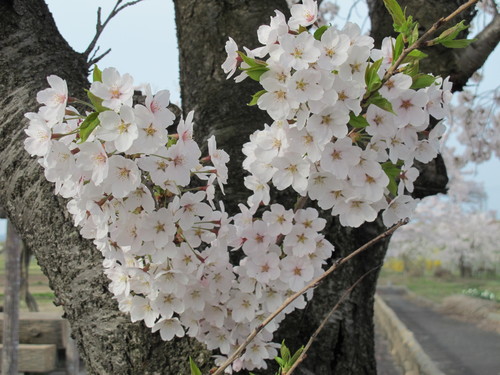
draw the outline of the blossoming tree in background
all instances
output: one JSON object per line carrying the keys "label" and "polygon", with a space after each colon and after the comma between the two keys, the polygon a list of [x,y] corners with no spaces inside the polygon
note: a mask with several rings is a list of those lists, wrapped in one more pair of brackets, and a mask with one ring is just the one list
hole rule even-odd
{"label": "blossoming tree in background", "polygon": [[[394,21],[403,33],[398,39],[386,39],[381,50],[373,50],[373,41],[352,24],[340,30],[330,27],[315,28],[316,14],[315,1],[293,6],[289,20],[280,12],[258,31],[259,49],[239,51],[232,40],[225,46],[230,55],[222,67],[231,75],[240,64],[244,75],[259,82],[261,88],[244,81],[241,90],[230,89],[231,98],[207,94],[209,88],[188,90],[190,80],[205,72],[199,67],[182,75],[185,117],[173,126],[174,117],[168,109],[168,93],[146,91],[144,104],[132,104],[132,78],[113,69],[94,70],[94,81],[88,93],[90,107],[66,109],[66,81],[49,75],[50,88],[39,93],[37,100],[45,106],[37,113],[29,113],[27,151],[39,157],[47,179],[56,183],[56,192],[69,199],[68,208],[83,237],[91,239],[102,254],[98,256],[91,245],[77,254],[79,266],[68,274],[71,293],[61,290],[57,293],[85,350],[89,370],[98,373],[182,372],[172,355],[165,358],[166,346],[137,324],[131,326],[108,300],[88,296],[88,286],[109,284],[98,273],[102,259],[120,310],[129,312],[133,321],[141,320],[164,340],[187,335],[228,356],[255,327],[288,296],[316,277],[330,257],[334,241],[340,258],[384,229],[376,214],[381,211],[387,226],[409,214],[417,171],[412,161],[429,162],[436,154],[441,127],[428,128],[431,115],[435,120],[443,117],[450,87],[446,80],[418,73],[418,62],[425,54],[406,49],[418,39],[417,27],[393,2],[389,2]],[[232,185],[226,186],[228,157],[211,136],[208,140],[208,157],[193,138],[193,122],[224,124],[234,116],[234,104],[242,106],[240,91],[248,93],[249,88],[256,92],[251,103],[263,110],[262,121],[248,117],[258,127],[272,118],[271,124],[253,133],[244,149],[243,167],[250,172],[244,183],[254,194],[240,200]],[[364,292],[372,299],[373,277],[348,303],[332,329],[344,337],[345,347],[339,349],[335,369],[371,373],[374,369],[370,339],[360,339],[348,322],[371,325],[369,302],[364,308],[354,308]],[[272,323],[266,326],[233,365],[233,369],[266,367],[264,360],[276,354],[272,336],[284,314],[305,306],[306,298],[301,296]],[[186,31],[189,16],[205,14],[202,7],[219,7],[221,3],[198,4],[176,4],[182,59],[190,61],[208,61],[190,56],[213,44]],[[350,263],[334,282],[334,294],[319,301],[331,301],[347,285],[378,263],[384,248],[383,244],[359,261]],[[338,218],[337,233],[326,239],[319,233],[327,223],[314,207],[305,208],[306,196]],[[291,195],[300,197],[296,206],[276,204],[259,209],[260,203],[270,204],[269,182],[279,191],[294,191]],[[433,40],[435,44],[453,43],[461,25]],[[108,333],[119,326],[132,327],[120,344]],[[218,186],[234,197],[221,204],[213,197]],[[310,291],[307,295],[309,321],[314,322],[315,299]],[[234,40],[246,40],[251,33],[243,27],[233,30]],[[235,133],[215,130],[218,143],[226,143]],[[240,251],[241,258],[236,267],[229,260],[229,249]],[[272,14],[265,6],[252,4],[247,11]],[[312,365],[319,374],[330,361],[326,357]],[[101,353],[111,342],[115,356],[106,360]],[[46,269],[51,277],[58,275],[62,264]],[[219,72],[215,83],[230,88]],[[203,351],[195,349],[197,363],[203,362]],[[357,342],[368,351],[348,349]],[[56,235],[59,248],[69,244]],[[230,165],[231,177],[237,177],[239,171]],[[175,350],[182,350],[183,340],[174,343]],[[66,299],[78,290],[81,298]],[[199,180],[194,187],[188,186],[192,177]],[[310,359],[324,356],[320,349]],[[192,95],[201,92],[201,97],[195,102]],[[205,38],[219,33],[199,33]],[[320,297],[326,288],[314,290]],[[64,222],[64,212],[55,216]],[[334,326],[345,320],[343,329]],[[95,287],[90,294],[102,293]]]}

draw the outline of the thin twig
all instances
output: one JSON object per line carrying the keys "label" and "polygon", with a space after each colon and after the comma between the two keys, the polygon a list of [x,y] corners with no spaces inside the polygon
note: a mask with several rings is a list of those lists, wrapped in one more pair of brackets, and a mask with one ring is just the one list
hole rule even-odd
{"label": "thin twig", "polygon": [[349,10],[346,19],[346,23],[351,21],[350,20],[350,19],[354,10],[360,2],[360,0],[355,0],[357,1],[354,1]]}
{"label": "thin twig", "polygon": [[[87,63],[89,67],[97,63],[98,62],[110,52],[111,52],[111,48],[107,48],[109,49],[105,51],[105,52],[98,56],[97,57],[92,57]],[[95,54],[93,55],[95,56]],[[97,53],[97,50],[96,51]]]}
{"label": "thin twig", "polygon": [[293,372],[306,357],[306,353],[310,348],[312,344],[322,330],[333,313],[338,309],[341,304],[347,297],[350,293],[368,274],[381,267],[380,265],[371,269],[364,274],[351,286],[345,291],[338,301],[322,321],[316,330],[309,339],[306,345],[301,353],[299,357],[288,371],[281,375],[291,375]]}
{"label": "thin twig", "polygon": [[443,17],[438,20],[416,41],[411,45],[404,50],[396,61],[387,71],[384,76],[382,80],[382,84],[386,82],[395,72],[399,66],[408,55],[411,52],[416,49],[426,46],[426,43],[437,30],[456,16],[464,11],[471,6],[478,2],[480,0],[470,0],[458,8],[456,10],[446,17]]}
{"label": "thin twig", "polygon": [[310,289],[315,287],[324,279],[349,260],[367,249],[377,242],[391,235],[398,228],[408,223],[408,219],[405,219],[357,249],[346,257],[337,259],[335,263],[326,271],[321,275],[312,281],[300,290],[286,299],[281,306],[270,315],[260,324],[253,331],[228,359],[212,374],[215,375],[221,375],[228,366],[241,355],[243,351],[248,345],[266,325],[267,325],[289,305],[299,297]]}
{"label": "thin twig", "polygon": [[[100,36],[107,25],[111,19],[124,9],[129,6],[134,5],[144,0],[136,0],[128,2],[120,6],[123,0],[117,0],[116,4],[104,22],[102,24],[101,15],[101,11],[102,11],[101,7],[98,8],[97,13],[96,33],[94,37],[87,48],[83,53],[84,56],[89,57],[90,54],[95,47]],[[99,57],[100,59],[110,51],[108,51]],[[89,66],[91,65],[89,62]]]}

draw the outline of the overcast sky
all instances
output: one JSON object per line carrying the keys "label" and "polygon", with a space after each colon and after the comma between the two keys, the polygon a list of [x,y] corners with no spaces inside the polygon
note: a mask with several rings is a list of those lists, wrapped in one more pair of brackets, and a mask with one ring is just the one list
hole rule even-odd
{"label": "overcast sky", "polygon": [[[99,39],[100,53],[112,48],[111,52],[98,63],[101,69],[110,66],[116,67],[121,73],[130,73],[135,79],[135,84],[150,83],[154,91],[170,89],[172,102],[179,102],[178,69],[178,57],[173,4],[170,0],[145,0],[140,3],[125,9],[111,21]],[[61,33],[75,50],[81,52],[85,50],[95,34],[96,16],[97,8],[101,5],[103,20],[115,4],[114,0],[91,0],[79,1],[57,0],[46,0]],[[487,208],[500,212],[500,160],[494,159],[477,167],[477,179],[484,183],[488,196]],[[484,75],[498,77],[497,68],[500,63],[500,53],[497,47],[494,55],[487,62]],[[342,26],[352,1],[338,0],[342,12],[336,23]],[[351,20],[360,23],[366,18],[366,11],[363,5],[352,13]],[[486,79],[486,89],[494,88],[498,83],[497,79]],[[5,223],[0,220],[0,236],[5,230]]]}

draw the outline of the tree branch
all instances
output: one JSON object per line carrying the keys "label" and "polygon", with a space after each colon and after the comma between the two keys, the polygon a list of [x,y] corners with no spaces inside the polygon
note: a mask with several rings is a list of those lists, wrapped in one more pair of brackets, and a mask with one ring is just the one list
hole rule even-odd
{"label": "tree branch", "polygon": [[326,271],[297,292],[286,299],[283,304],[264,320],[260,325],[256,327],[240,346],[236,350],[212,375],[221,375],[227,367],[239,357],[240,357],[243,351],[264,327],[267,325],[289,305],[299,297],[310,289],[314,288],[328,276],[336,270],[342,265],[357,255],[361,253],[379,241],[391,235],[398,228],[408,223],[408,219],[402,220],[401,221],[389,229],[363,245],[345,257],[337,259],[335,263]]}
{"label": "tree branch", "polygon": [[500,14],[496,13],[494,17],[491,21],[476,37],[477,40],[464,49],[459,51],[457,58],[460,62],[460,71],[450,77],[454,84],[453,90],[458,91],[462,89],[474,72],[481,68],[489,56],[494,51],[500,40]]}
{"label": "tree branch", "polygon": [[345,291],[338,301],[326,316],[316,330],[311,336],[299,357],[292,366],[286,373],[283,373],[283,375],[291,375],[294,371],[299,365],[306,357],[306,353],[310,348],[312,344],[322,330],[333,313],[338,309],[341,304],[347,297],[350,293],[366,276],[375,270],[381,267],[380,265],[371,269],[364,274],[352,285]]}
{"label": "tree branch", "polygon": [[421,48],[425,46],[427,42],[439,28],[464,11],[468,8],[477,3],[480,0],[469,0],[468,2],[462,5],[449,15],[447,17],[443,17],[438,20],[416,41],[411,45],[404,49],[399,57],[386,72],[382,80],[382,83],[385,83],[396,71],[403,61],[413,50]]}
{"label": "tree branch", "polygon": [[[94,37],[87,48],[83,53],[84,56],[88,58],[91,53],[95,47],[100,36],[107,25],[111,19],[117,15],[122,10],[129,6],[134,5],[144,0],[136,0],[128,2],[120,6],[123,0],[117,0],[116,4],[104,22],[103,24],[101,18],[101,14],[102,8],[98,7],[97,14],[96,33]],[[109,53],[110,49],[108,49],[105,53],[98,57],[94,59],[95,53],[88,61],[88,66],[92,65],[92,63],[99,61],[103,57],[108,53]]]}

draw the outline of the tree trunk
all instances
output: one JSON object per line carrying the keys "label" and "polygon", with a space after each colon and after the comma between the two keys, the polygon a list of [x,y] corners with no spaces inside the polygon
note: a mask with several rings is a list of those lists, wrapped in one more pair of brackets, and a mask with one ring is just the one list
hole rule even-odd
{"label": "tree trunk", "polygon": [[56,303],[62,305],[75,337],[89,374],[185,374],[189,372],[187,358],[190,353],[200,363],[206,362],[209,355],[201,350],[201,346],[193,340],[181,340],[165,343],[142,324],[131,324],[129,316],[119,312],[116,303],[107,289],[108,281],[103,274],[102,258],[91,242],[82,239],[67,213],[64,200],[54,197],[53,185],[45,180],[42,169],[24,150],[23,144],[27,122],[23,116],[24,112],[37,110],[36,93],[47,86],[46,77],[51,74],[57,74],[68,81],[70,93],[82,95],[82,89],[88,85],[85,58],[71,49],[67,43],[60,35],[44,2],[40,0],[2,0],[0,4],[0,134],[0,204],[27,246],[33,250],[56,295]]}
{"label": "tree trunk", "polygon": [[[27,124],[22,113],[36,110],[35,92],[47,86],[46,75],[57,74],[68,81],[71,93],[78,95],[87,84],[86,58],[72,50],[58,32],[43,0],[0,0],[0,7],[0,200],[0,204],[26,244],[33,251],[56,294],[56,302],[62,305],[90,374],[189,374],[187,356],[191,354],[197,363],[208,363],[208,355],[194,340],[184,339],[165,343],[142,324],[131,324],[129,316],[119,312],[116,303],[107,289],[108,282],[102,272],[102,258],[91,242],[82,239],[66,211],[65,202],[53,195],[53,186],[45,180],[41,167],[23,149],[24,131]],[[232,0],[175,0],[181,64],[181,83],[184,112],[195,109],[198,133],[206,137],[215,133],[219,145],[231,154],[231,180],[225,200],[232,209],[248,195],[242,185],[241,144],[247,141],[249,134],[269,120],[264,112],[245,105],[259,88],[255,82],[248,81],[238,85],[226,80],[220,66],[225,59],[224,46],[228,36],[232,36],[240,46],[257,47],[256,30],[261,23],[267,23],[275,8],[286,12],[285,0],[262,1]],[[372,374],[376,372],[373,347],[373,298],[377,275],[376,270],[359,285],[331,320],[298,374]],[[353,284],[362,274],[382,263],[387,244],[386,240],[346,265],[317,289],[315,299],[306,310],[295,313],[293,319],[285,324],[280,334],[294,350],[302,344],[346,288]],[[341,228],[336,220],[330,220],[329,234],[336,247],[335,257],[344,256],[382,231],[380,220],[357,229]],[[442,168],[433,166],[428,181],[438,181],[429,194],[443,189],[447,179]],[[443,6],[439,1],[433,9],[433,18]],[[386,10],[372,11],[372,16]]]}

